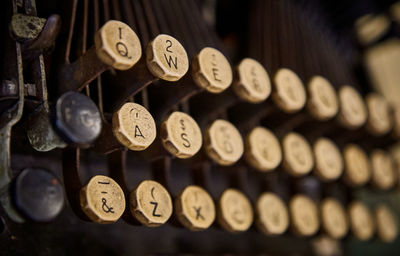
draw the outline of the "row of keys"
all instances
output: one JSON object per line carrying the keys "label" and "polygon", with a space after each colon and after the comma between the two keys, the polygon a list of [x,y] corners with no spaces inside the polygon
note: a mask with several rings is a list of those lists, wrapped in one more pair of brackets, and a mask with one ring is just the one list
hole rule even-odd
{"label": "row of keys", "polygon": [[[131,214],[144,225],[154,227],[166,224],[175,210],[175,216],[182,225],[193,231],[208,229],[216,219],[221,227],[231,232],[243,232],[249,229],[254,220],[259,229],[265,234],[274,236],[284,234],[290,226],[293,232],[299,236],[304,237],[315,235],[321,227],[323,232],[335,239],[340,239],[346,236],[350,228],[355,236],[362,241],[371,239],[376,230],[380,238],[386,242],[391,242],[398,236],[397,223],[395,217],[389,208],[383,204],[375,208],[375,218],[366,205],[358,201],[354,201],[348,206],[348,210],[337,200],[333,198],[325,198],[318,204],[305,195],[299,194],[293,196],[287,206],[277,194],[269,192],[262,193],[254,205],[255,214],[252,204],[245,194],[236,189],[228,189],[223,192],[215,207],[213,199],[207,191],[200,187],[192,185],[185,188],[175,200],[174,205],[168,192],[158,181],[146,180],[141,182],[135,190],[130,193],[129,204]],[[123,191],[115,181],[106,176],[94,176],[81,191],[81,205],[83,210],[92,221],[100,223],[113,223],[121,217],[125,210],[125,197]]]}

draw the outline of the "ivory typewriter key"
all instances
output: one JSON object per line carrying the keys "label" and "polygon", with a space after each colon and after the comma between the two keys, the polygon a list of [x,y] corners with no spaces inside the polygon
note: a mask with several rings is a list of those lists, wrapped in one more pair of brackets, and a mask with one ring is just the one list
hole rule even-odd
{"label": "ivory typewriter key", "polygon": [[344,165],[340,150],[338,148],[331,140],[322,137],[322,138],[317,139],[313,146],[314,155],[315,159],[315,167],[314,171],[317,176],[324,181],[330,181],[338,179],[343,172]]}
{"label": "ivory typewriter key", "polygon": [[303,237],[310,236],[314,235],[318,230],[320,225],[318,209],[315,203],[311,199],[306,196],[298,194],[294,196],[291,200],[289,204],[289,208],[291,217],[291,221],[294,232],[298,235]]}
{"label": "ivory typewriter key", "polygon": [[256,127],[247,135],[245,143],[246,147],[245,153],[245,157],[249,164],[257,170],[266,172],[274,170],[280,163],[282,159],[282,153],[281,149],[280,144],[276,136],[269,130],[265,128],[261,127]]}
{"label": "ivory typewriter key", "polygon": [[344,126],[349,129],[356,129],[362,126],[366,122],[367,118],[367,110],[364,101],[359,93],[351,86],[345,85],[339,91],[339,96],[340,110],[338,116],[338,121]]}
{"label": "ivory typewriter key", "polygon": [[272,97],[276,104],[284,111],[288,113],[293,113],[303,108],[306,102],[306,94],[303,83],[296,73],[289,69],[285,68],[281,68],[276,73],[273,80],[274,84],[274,91],[273,89]]}
{"label": "ivory typewriter key", "polygon": [[400,106],[398,105],[393,105],[392,107],[393,121],[393,125],[392,136],[396,139],[400,139]]}
{"label": "ivory typewriter key", "polygon": [[167,81],[176,81],[183,77],[188,70],[189,66],[189,62],[188,57],[186,51],[179,41],[171,36],[164,34],[160,34],[151,41],[148,45],[146,51],[146,60],[147,66],[150,72],[155,76]]}
{"label": "ivory typewriter key", "polygon": [[113,132],[115,136],[121,144],[132,150],[138,151],[145,150],[149,146],[150,146],[155,139],[156,135],[156,125],[154,120],[152,116],[147,109],[140,105],[135,103],[125,103],[118,111],[114,113],[112,122]]}
{"label": "ivory typewriter key", "polygon": [[218,221],[222,227],[230,232],[242,232],[247,230],[251,225],[253,221],[253,211],[251,203],[247,197],[240,191],[236,189],[226,189],[223,193],[219,201],[218,206]]}
{"label": "ivory typewriter key", "polygon": [[346,212],[341,203],[333,198],[327,198],[322,201],[321,206],[321,216],[322,226],[325,232],[331,237],[335,239],[340,239],[344,237],[347,233],[349,228],[348,223]]}
{"label": "ivory typewriter key", "polygon": [[233,87],[237,95],[242,99],[248,102],[257,103],[264,101],[270,95],[271,91],[271,84],[269,76],[266,70],[260,63],[253,59],[249,58],[244,58],[237,67],[237,80],[234,82]]}
{"label": "ivory typewriter key", "polygon": [[386,206],[382,204],[383,205],[379,205],[375,211],[377,230],[378,235],[381,240],[387,243],[393,242],[397,237],[398,233],[398,224],[396,220],[396,218],[393,212]]}
{"label": "ivory typewriter key", "polygon": [[206,151],[210,158],[211,158],[219,164],[222,165],[231,165],[238,161],[242,155],[244,150],[243,140],[239,132],[234,125],[227,121],[219,119],[214,121],[208,128],[205,135],[205,147]]}
{"label": "ivory typewriter key", "polygon": [[150,180],[146,180],[141,182],[137,188],[131,192],[130,199],[130,209],[132,214],[143,224],[150,227],[156,227],[166,223],[172,214],[173,209],[172,200],[170,195],[166,188],[159,183],[155,181]]}
{"label": "ivory typewriter key", "polygon": [[390,108],[389,104],[384,97],[376,93],[372,93],[366,96],[366,102],[367,108],[369,113],[367,121],[367,125],[366,127],[369,132],[376,136],[381,136],[389,132],[393,126],[393,121],[392,117],[390,113]]}
{"label": "ivory typewriter key", "polygon": [[256,209],[257,217],[256,224],[265,234],[270,235],[280,235],[284,233],[287,229],[289,225],[289,215],[288,210],[284,202],[276,195],[272,193],[264,192],[258,199],[256,203]]}
{"label": "ivory typewriter key", "polygon": [[200,128],[197,123],[192,117],[185,113],[176,111],[169,115],[167,119],[162,123],[161,130],[161,137],[164,148],[169,152],[179,158],[189,158],[195,155],[200,149],[202,145],[202,136]]}
{"label": "ivory typewriter key", "polygon": [[334,117],[338,113],[339,109],[339,104],[336,92],[332,85],[328,80],[321,76],[314,76],[309,82],[307,87],[309,98],[307,102],[307,108],[312,116],[321,121],[330,119]]}
{"label": "ivory typewriter key", "polygon": [[192,75],[195,83],[200,87],[205,89],[209,92],[214,93],[219,93],[223,91],[228,88],[231,84],[233,79],[232,70],[230,64],[224,55],[219,51],[213,48],[207,47],[202,49],[199,53],[194,59],[192,65]]}
{"label": "ivory typewriter key", "polygon": [[294,176],[302,176],[308,173],[312,170],[314,163],[313,155],[312,152],[311,147],[304,137],[297,133],[291,132],[284,137],[282,141],[283,157],[283,163],[284,169]]}
{"label": "ivory typewriter key", "polygon": [[364,203],[356,201],[350,204],[349,209],[349,217],[352,231],[356,238],[364,241],[371,239],[375,231],[375,225],[373,217],[370,211]]}
{"label": "ivory typewriter key", "polygon": [[345,165],[344,177],[346,182],[350,185],[355,187],[357,186],[361,186],[367,183],[371,177],[371,168],[369,160],[367,155],[363,149],[358,146],[354,144],[350,144],[345,147],[343,152]]}
{"label": "ivory typewriter key", "polygon": [[111,66],[116,69],[122,70],[126,70],[130,68],[138,62],[142,53],[141,44],[137,35],[128,25],[122,22],[114,20],[110,20],[97,31],[95,37],[95,45],[98,58],[106,64]]}
{"label": "ivory typewriter key", "polygon": [[388,153],[379,149],[375,149],[371,154],[372,176],[372,181],[373,185],[379,189],[386,190],[391,188],[394,186],[396,179],[396,175],[394,167],[394,163],[392,159]]}
{"label": "ivory typewriter key", "polygon": [[92,221],[103,224],[111,223],[115,222],[120,218],[123,213],[125,209],[125,197],[123,192],[120,186],[112,179],[106,176],[99,175],[92,177],[87,185],[81,189],[80,196],[80,201],[82,209],[85,213]]}
{"label": "ivory typewriter key", "polygon": [[215,207],[213,200],[207,191],[202,188],[198,186],[191,185],[185,188],[181,194],[176,198],[175,205],[176,209],[175,210],[177,217],[182,225],[193,231],[197,231],[204,230],[211,226],[215,219],[216,214]]}

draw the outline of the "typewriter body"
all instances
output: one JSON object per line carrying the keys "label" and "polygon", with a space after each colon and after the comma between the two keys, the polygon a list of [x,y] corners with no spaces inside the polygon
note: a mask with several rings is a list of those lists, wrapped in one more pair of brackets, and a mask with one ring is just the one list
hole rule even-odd
{"label": "typewriter body", "polygon": [[400,249],[400,148],[397,144],[400,137],[400,2],[369,0],[346,1],[264,0],[240,1],[216,0],[81,0],[59,1],[37,0],[6,0],[1,5],[0,41],[0,255],[332,255],[400,255]]}

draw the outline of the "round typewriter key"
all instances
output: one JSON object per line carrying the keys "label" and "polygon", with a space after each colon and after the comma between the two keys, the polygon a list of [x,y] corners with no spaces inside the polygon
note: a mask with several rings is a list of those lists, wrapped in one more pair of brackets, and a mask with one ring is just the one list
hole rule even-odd
{"label": "round typewriter key", "polygon": [[311,199],[306,196],[297,194],[291,200],[289,204],[289,208],[291,217],[291,222],[295,233],[300,236],[311,236],[315,234],[318,230],[320,225],[318,209],[315,203]]}
{"label": "round typewriter key", "polygon": [[144,150],[154,142],[156,135],[156,125],[154,120],[152,116],[147,109],[140,105],[135,103],[125,103],[118,111],[114,113],[112,123],[113,128],[113,132],[115,136],[121,144],[132,150],[139,151]]}
{"label": "round typewriter key", "polygon": [[265,128],[261,127],[256,127],[247,135],[245,145],[246,143],[245,157],[251,166],[260,171],[271,171],[275,169],[280,163],[282,159],[282,153],[281,149],[280,144],[276,136],[269,130]]}
{"label": "round typewriter key", "polygon": [[27,168],[20,173],[16,179],[14,189],[14,201],[17,208],[26,216],[33,221],[42,222],[47,222],[53,220],[61,211],[64,205],[64,190],[60,182],[52,172],[42,168]]}
{"label": "round typewriter key", "polygon": [[243,141],[241,136],[238,130],[230,122],[223,120],[219,119],[214,121],[208,128],[205,135],[205,146],[207,154],[215,161],[221,165],[231,165],[238,161],[242,155],[244,150]]}
{"label": "round typewriter key", "polygon": [[349,217],[352,231],[356,238],[363,241],[368,240],[372,237],[375,231],[375,224],[372,215],[370,211],[363,203],[359,202],[352,202],[349,207]]}
{"label": "round typewriter key", "polygon": [[123,213],[125,209],[125,197],[123,192],[120,186],[112,179],[106,176],[98,175],[91,178],[87,185],[82,188],[80,192],[80,201],[82,209],[85,213],[92,221],[103,224],[111,223],[115,222],[120,218]]}
{"label": "round typewriter key", "polygon": [[394,164],[392,159],[388,153],[379,149],[375,149],[371,154],[372,176],[371,180],[374,186],[375,186],[379,189],[386,190],[391,188],[394,186],[396,179],[396,175],[394,167]]}
{"label": "round typewriter key", "polygon": [[399,25],[400,23],[400,2],[396,2],[392,4],[389,9],[390,13],[391,16],[393,20],[397,22]]}
{"label": "round typewriter key", "polygon": [[371,168],[369,160],[367,155],[363,149],[358,146],[354,144],[350,144],[345,147],[343,152],[345,165],[345,169],[344,174],[345,180],[349,185],[356,186],[361,186],[367,183],[371,177]]}
{"label": "round typewriter key", "polygon": [[251,203],[247,197],[240,191],[236,189],[226,189],[223,193],[219,201],[218,208],[218,221],[222,227],[230,232],[242,232],[247,230],[251,225],[253,221],[253,212]]}
{"label": "round typewriter key", "polygon": [[147,66],[150,72],[155,76],[167,81],[176,81],[183,77],[188,70],[189,66],[189,62],[188,57],[186,51],[179,41],[171,36],[164,34],[160,34],[151,41],[148,45],[146,51],[146,58]]}
{"label": "round typewriter key", "polygon": [[317,176],[324,181],[331,181],[339,178],[343,171],[344,166],[342,157],[341,153],[336,145],[330,140],[326,138],[320,138],[314,143],[313,147],[315,162],[315,167],[314,171]]}
{"label": "round typewriter key", "polygon": [[212,93],[219,93],[225,90],[231,85],[233,77],[231,67],[228,61],[224,55],[219,51],[213,48],[207,47],[202,49],[198,55],[194,58],[192,66],[193,74],[193,78],[196,84],[201,87]]}
{"label": "round typewriter key", "polygon": [[77,92],[66,92],[57,100],[55,108],[55,128],[59,135],[68,142],[80,145],[90,144],[92,142],[100,135],[102,124],[100,113],[95,103],[89,97]]}
{"label": "round typewriter key", "polygon": [[141,182],[137,188],[131,193],[130,198],[130,209],[132,214],[143,224],[150,227],[154,227],[159,226],[167,222],[172,214],[173,209],[172,200],[170,195],[168,191],[159,183],[155,181],[150,180],[146,180]]}
{"label": "round typewriter key", "polygon": [[378,237],[383,241],[387,243],[393,242],[396,238],[398,234],[398,224],[396,220],[396,218],[394,214],[387,206],[383,205],[380,205],[376,208],[375,213]]}
{"label": "round typewriter key", "polygon": [[111,20],[106,23],[96,32],[95,41],[96,52],[100,60],[118,70],[126,70],[130,68],[138,62],[142,53],[140,40],[134,31],[126,24],[122,22],[114,20]]}
{"label": "round typewriter key", "polygon": [[338,115],[338,119],[340,123],[349,129],[356,129],[362,126],[366,122],[367,118],[367,110],[364,101],[361,96],[353,87],[345,85],[339,91],[339,96],[340,110]]}
{"label": "round typewriter key", "polygon": [[211,226],[215,219],[216,214],[215,210],[215,206],[213,201],[209,193],[202,188],[198,186],[191,185],[185,188],[181,194],[176,198],[175,205],[176,208],[175,211],[179,220],[184,226],[193,231],[198,231],[206,229]]}
{"label": "round typewriter key", "polygon": [[311,147],[304,137],[294,132],[291,132],[284,137],[282,141],[283,157],[283,164],[286,171],[295,176],[300,176],[304,175],[308,173],[312,170],[314,162]]}
{"label": "round typewriter key", "polygon": [[200,149],[202,145],[202,136],[200,128],[197,123],[192,117],[185,113],[176,111],[169,115],[167,119],[162,123],[161,130],[161,137],[164,148],[168,151],[175,156],[179,158],[187,158],[191,157],[197,153]]}
{"label": "round typewriter key", "polygon": [[284,233],[287,229],[289,225],[289,215],[288,210],[284,202],[276,195],[272,193],[264,192],[258,199],[256,203],[257,221],[256,220],[257,225],[265,234],[270,235],[280,235]]}
{"label": "round typewriter key", "polygon": [[346,212],[340,202],[333,198],[327,198],[322,201],[321,206],[321,220],[322,226],[325,232],[331,237],[335,239],[341,239],[347,234],[348,230],[348,224]]}
{"label": "round typewriter key", "polygon": [[373,134],[377,136],[383,135],[389,132],[393,125],[393,121],[390,112],[390,108],[389,104],[384,97],[376,93],[372,93],[366,96],[366,102],[367,108],[369,113],[367,121],[367,129]]}
{"label": "round typewriter key", "polygon": [[249,58],[244,58],[237,67],[237,79],[233,85],[234,90],[239,97],[246,101],[254,103],[258,103],[263,101],[268,98],[271,92],[271,85],[269,76],[266,70],[260,63],[253,59]]}
{"label": "round typewriter key", "polygon": [[316,119],[321,120],[327,120],[334,117],[338,113],[339,107],[336,91],[328,80],[321,76],[313,76],[309,83],[307,87],[309,98],[307,103],[307,107],[309,111]]}
{"label": "round typewriter key", "polygon": [[392,133],[393,131],[393,136],[395,139],[399,139],[400,137],[400,106],[396,105],[392,106],[393,128]]}
{"label": "round typewriter key", "polygon": [[306,94],[303,83],[299,77],[292,70],[285,68],[281,68],[276,73],[273,80],[274,84],[274,88],[272,96],[276,104],[284,111],[290,113],[296,112],[302,109],[306,102]]}

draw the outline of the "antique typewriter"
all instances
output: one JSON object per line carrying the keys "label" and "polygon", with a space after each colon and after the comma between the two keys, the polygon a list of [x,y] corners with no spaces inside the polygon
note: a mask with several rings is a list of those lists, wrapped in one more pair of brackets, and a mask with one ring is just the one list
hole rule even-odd
{"label": "antique typewriter", "polygon": [[400,2],[393,0],[253,0],[249,1],[201,0],[6,0],[1,3],[0,44],[0,255],[348,255],[400,255],[399,225],[400,221],[400,148],[397,144],[400,134]]}

